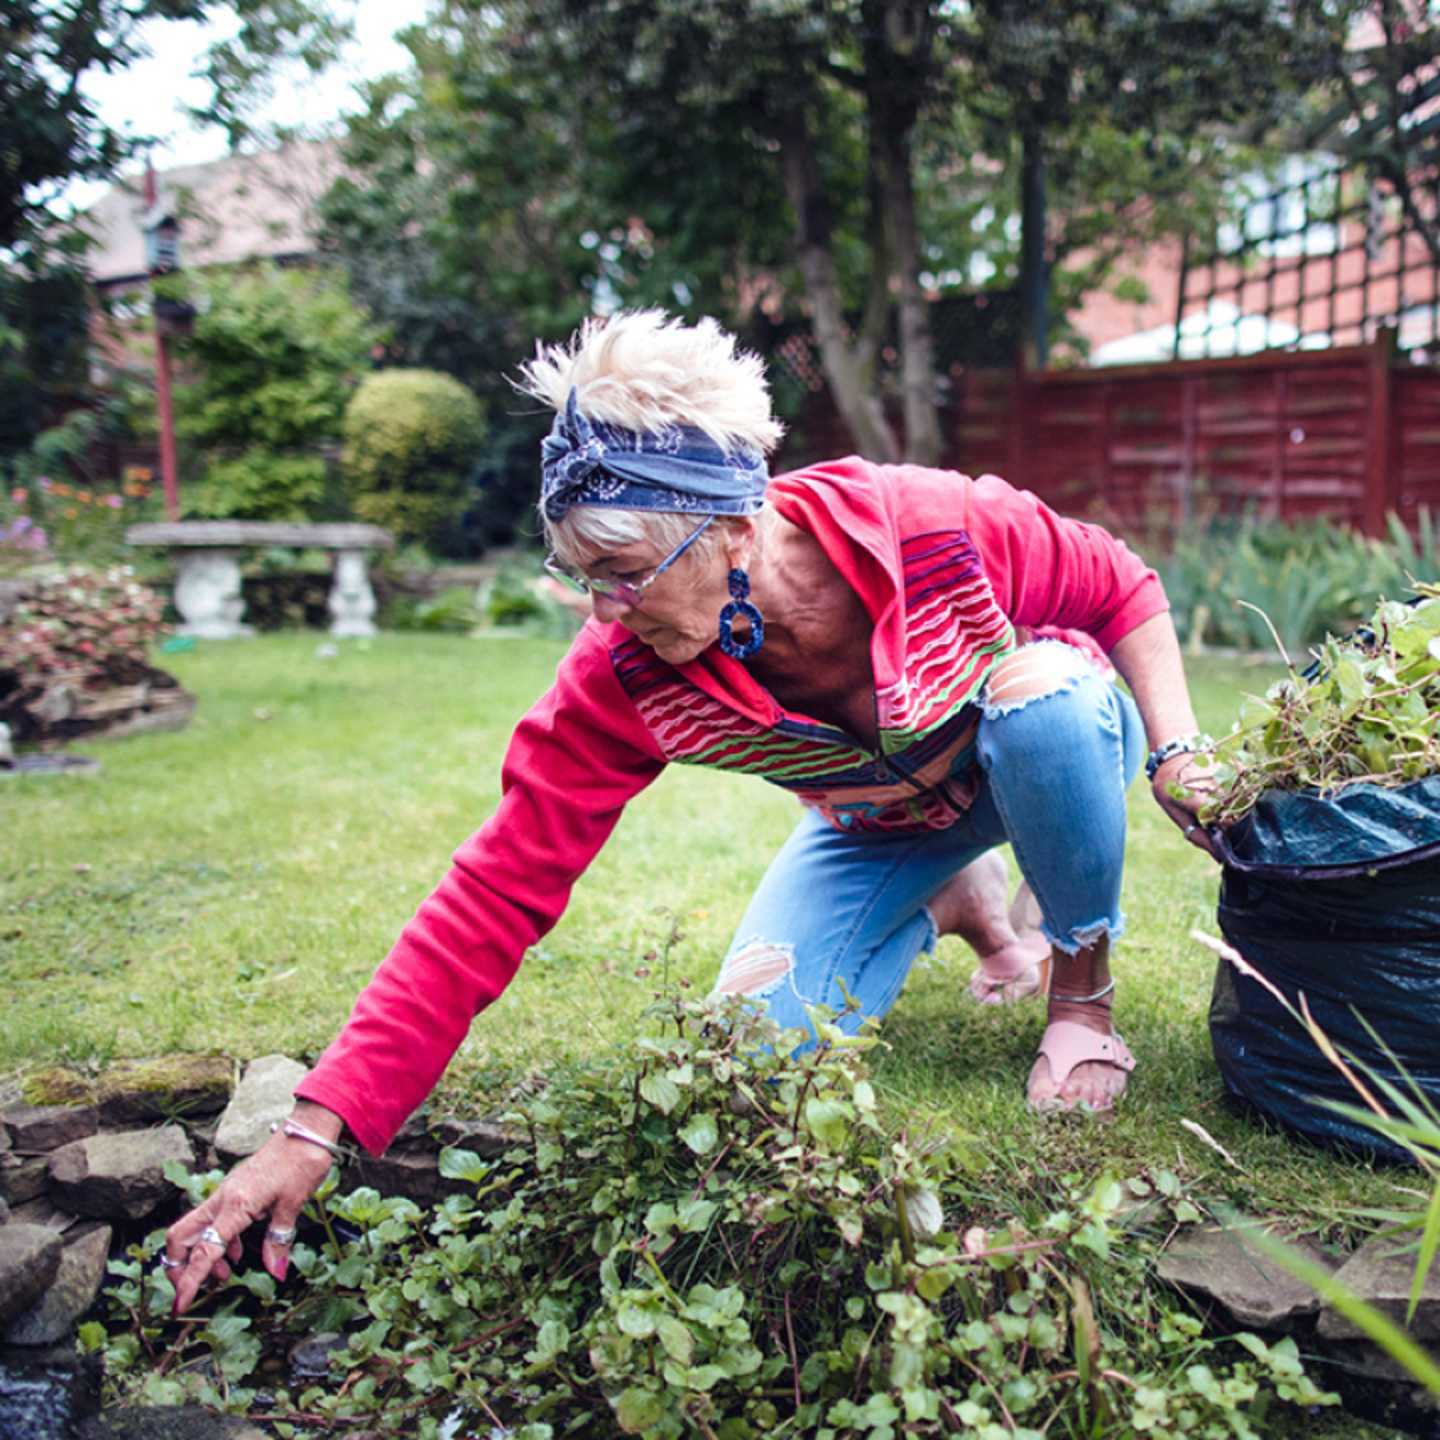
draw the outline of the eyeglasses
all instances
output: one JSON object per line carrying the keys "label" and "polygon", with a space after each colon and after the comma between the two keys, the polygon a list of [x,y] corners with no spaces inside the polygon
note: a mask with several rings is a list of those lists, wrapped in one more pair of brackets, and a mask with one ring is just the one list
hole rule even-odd
{"label": "eyeglasses", "polygon": [[548,573],[578,592],[611,600],[627,608],[636,608],[641,602],[646,592],[661,575],[678,561],[715,519],[711,514],[675,549],[643,579],[637,582],[611,578],[589,577],[564,565],[553,552],[545,558],[544,567]]}

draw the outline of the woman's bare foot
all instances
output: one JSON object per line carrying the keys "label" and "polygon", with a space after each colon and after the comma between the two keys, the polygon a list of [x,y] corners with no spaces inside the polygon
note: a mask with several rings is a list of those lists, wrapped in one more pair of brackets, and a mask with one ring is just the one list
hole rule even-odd
{"label": "woman's bare foot", "polygon": [[[957,873],[929,903],[940,934],[956,934],[975,949],[981,964],[969,982],[970,995],[981,1004],[1008,1004],[1043,991],[1047,977],[1050,947],[1038,930],[1038,907],[1023,881],[1012,906],[1009,902],[1007,866],[998,851],[991,850]],[[1019,926],[1014,922],[1017,914],[1023,919]]]}
{"label": "woman's bare foot", "polygon": [[1110,1021],[1113,990],[1108,964],[1108,936],[1072,957],[1056,950],[1046,1031],[1027,1085],[1028,1103],[1039,1112],[1068,1111],[1083,1107],[1095,1112],[1110,1111],[1124,1091],[1135,1062]]}

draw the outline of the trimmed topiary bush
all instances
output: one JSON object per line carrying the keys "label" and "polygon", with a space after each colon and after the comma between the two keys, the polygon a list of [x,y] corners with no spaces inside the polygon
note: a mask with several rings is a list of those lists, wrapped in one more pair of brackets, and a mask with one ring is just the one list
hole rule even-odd
{"label": "trimmed topiary bush", "polygon": [[345,413],[343,466],[354,512],[359,519],[385,527],[400,540],[437,546],[459,519],[471,497],[479,447],[484,435],[484,411],[473,393],[451,376],[424,369],[392,369],[368,376],[354,395]]}

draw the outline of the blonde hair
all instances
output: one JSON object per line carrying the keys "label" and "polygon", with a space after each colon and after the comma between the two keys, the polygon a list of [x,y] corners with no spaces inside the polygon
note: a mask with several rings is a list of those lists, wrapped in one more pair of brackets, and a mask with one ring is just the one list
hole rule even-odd
{"label": "blonde hair", "polygon": [[[691,326],[657,308],[587,319],[566,344],[537,344],[535,357],[521,366],[517,388],[560,411],[574,387],[581,412],[588,417],[636,431],[660,432],[676,425],[693,426],[728,453],[747,445],[769,454],[783,436],[783,425],[774,418],[762,358],[738,347],[736,338],[707,316]],[[558,522],[540,514],[548,543],[566,563],[584,565],[603,552],[643,538],[672,549],[703,517],[577,505]],[[706,545],[717,526],[698,543]]]}

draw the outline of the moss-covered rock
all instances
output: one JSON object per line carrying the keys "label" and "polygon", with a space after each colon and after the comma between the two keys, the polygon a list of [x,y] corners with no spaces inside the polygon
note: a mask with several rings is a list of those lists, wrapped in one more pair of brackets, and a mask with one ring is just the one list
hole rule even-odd
{"label": "moss-covered rock", "polygon": [[97,1084],[97,1100],[103,1121],[111,1124],[219,1113],[228,1102],[235,1079],[235,1065],[229,1056],[216,1052],[199,1052],[118,1061],[104,1071]]}
{"label": "moss-covered rock", "polygon": [[25,1104],[38,1107],[57,1105],[82,1106],[95,1104],[97,1100],[97,1088],[94,1079],[74,1069],[63,1066],[51,1066],[27,1073],[20,1082],[21,1098]]}

